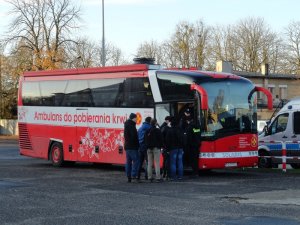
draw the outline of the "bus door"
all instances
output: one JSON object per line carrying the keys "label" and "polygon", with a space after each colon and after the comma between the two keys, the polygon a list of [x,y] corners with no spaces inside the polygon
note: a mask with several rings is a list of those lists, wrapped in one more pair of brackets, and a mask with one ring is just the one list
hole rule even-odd
{"label": "bus door", "polygon": [[156,118],[159,125],[162,125],[165,120],[165,117],[168,116],[174,116],[174,108],[171,103],[157,103],[159,104],[155,104],[155,118]]}
{"label": "bus door", "polygon": [[91,160],[92,153],[91,150],[94,146],[93,140],[91,139],[92,135],[91,137],[88,121],[87,122],[88,109],[84,108],[77,108],[76,111],[76,115],[74,118],[74,120],[76,128],[76,139],[75,144],[77,144],[77,146],[73,146],[77,149],[78,149],[77,154],[77,161],[88,162]]}

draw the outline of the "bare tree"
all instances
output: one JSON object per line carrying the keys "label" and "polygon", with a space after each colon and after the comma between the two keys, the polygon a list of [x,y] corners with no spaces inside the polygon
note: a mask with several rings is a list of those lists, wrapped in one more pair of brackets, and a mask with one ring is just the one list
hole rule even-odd
{"label": "bare tree", "polygon": [[259,18],[248,18],[240,21],[235,27],[235,41],[239,48],[239,59],[237,62],[237,68],[244,71],[257,72],[260,70],[260,65],[263,63],[269,63],[268,52],[270,44],[274,42],[276,34],[271,31],[269,27],[264,21],[263,19]]}
{"label": "bare tree", "polygon": [[64,61],[65,54],[64,47],[69,43],[75,41],[69,35],[73,29],[77,28],[76,23],[80,18],[80,9],[72,4],[71,0],[33,0],[29,1],[25,0],[7,0],[13,6],[10,14],[14,16],[14,18],[10,24],[8,34],[7,41],[11,43],[14,42],[20,43],[21,39],[23,44],[18,47],[17,51],[23,48],[27,48],[32,52],[33,58],[33,69],[39,70],[46,69],[52,69],[61,67],[60,63]]}
{"label": "bare tree", "polygon": [[159,61],[164,65],[172,67],[201,67],[201,68],[205,66],[207,59],[206,55],[209,49],[210,27],[206,26],[201,19],[194,24],[186,22],[181,22],[177,25],[174,33],[169,40],[165,42],[156,48],[152,48],[152,50],[155,50],[155,55],[159,57]]}
{"label": "bare tree", "polygon": [[192,41],[191,64],[192,66],[200,68],[204,67],[207,57],[209,49],[210,42],[209,41],[211,34],[211,28],[205,25],[203,21],[199,19],[194,26],[194,28],[192,37]]}
{"label": "bare tree", "polygon": [[157,64],[161,64],[163,60],[162,51],[162,46],[156,41],[153,40],[149,42],[145,42],[140,45],[137,51],[137,57],[141,57],[154,58]]}
{"label": "bare tree", "polygon": [[293,21],[295,22],[291,22],[285,29],[286,41],[286,47],[288,51],[288,54],[287,61],[290,68],[290,72],[293,73],[300,74],[300,21]]}
{"label": "bare tree", "polygon": [[69,68],[83,68],[95,66],[97,60],[99,60],[98,50],[96,49],[96,45],[94,42],[90,41],[86,38],[80,38],[66,47],[66,58],[64,67]]}
{"label": "bare tree", "polygon": [[215,67],[215,62],[219,60],[225,61],[229,61],[233,63],[233,69],[236,70],[235,66],[237,65],[237,62],[239,58],[239,49],[235,40],[234,30],[232,26],[228,25],[230,26],[223,27],[221,26],[217,26],[212,29],[212,34],[211,55],[210,57]]}
{"label": "bare tree", "polygon": [[282,62],[280,58],[283,57],[282,41],[277,33],[271,31],[268,25],[260,18],[247,18],[240,21],[236,24],[225,27],[216,26],[213,29],[211,52],[213,61],[219,60],[230,61],[232,62],[234,71],[235,70],[254,72],[259,72],[262,63],[266,63],[270,65],[269,69],[273,72],[279,72],[282,67]]}

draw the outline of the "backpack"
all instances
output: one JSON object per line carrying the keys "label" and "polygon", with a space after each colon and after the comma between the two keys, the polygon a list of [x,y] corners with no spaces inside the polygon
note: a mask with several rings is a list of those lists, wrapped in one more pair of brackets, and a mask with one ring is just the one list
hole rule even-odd
{"label": "backpack", "polygon": [[146,131],[145,135],[144,139],[145,137],[145,144],[147,148],[151,148],[155,147],[156,139],[156,137],[155,128],[152,127]]}

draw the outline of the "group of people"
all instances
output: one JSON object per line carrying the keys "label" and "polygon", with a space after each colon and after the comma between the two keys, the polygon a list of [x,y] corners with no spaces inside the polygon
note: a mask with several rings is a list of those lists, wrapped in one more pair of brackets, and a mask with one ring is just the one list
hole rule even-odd
{"label": "group of people", "polygon": [[[187,109],[178,124],[174,117],[166,116],[165,121],[159,128],[156,118],[146,117],[141,127],[137,131],[136,125],[137,114],[131,113],[128,120],[124,123],[124,137],[125,141],[124,146],[126,153],[126,173],[129,183],[133,180],[140,182],[143,165],[146,164],[145,173],[145,179],[151,181],[161,182],[163,178],[173,180],[181,180],[183,177],[183,160],[184,152],[188,154],[189,161],[194,173],[198,175],[198,159],[200,140],[200,128],[194,123],[190,114],[190,109]],[[162,152],[163,158],[163,172],[161,177],[160,164],[160,156]],[[155,171],[155,178],[153,172],[153,166]]]}

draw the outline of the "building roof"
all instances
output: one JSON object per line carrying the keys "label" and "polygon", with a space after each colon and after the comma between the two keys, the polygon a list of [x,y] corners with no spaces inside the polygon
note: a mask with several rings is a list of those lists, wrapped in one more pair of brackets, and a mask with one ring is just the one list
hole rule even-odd
{"label": "building roof", "polygon": [[233,71],[233,73],[243,77],[250,78],[258,78],[265,79],[263,78],[270,79],[289,79],[296,80],[300,79],[300,77],[299,75],[287,74],[273,74],[263,75],[260,73],[251,72],[237,71]]}

